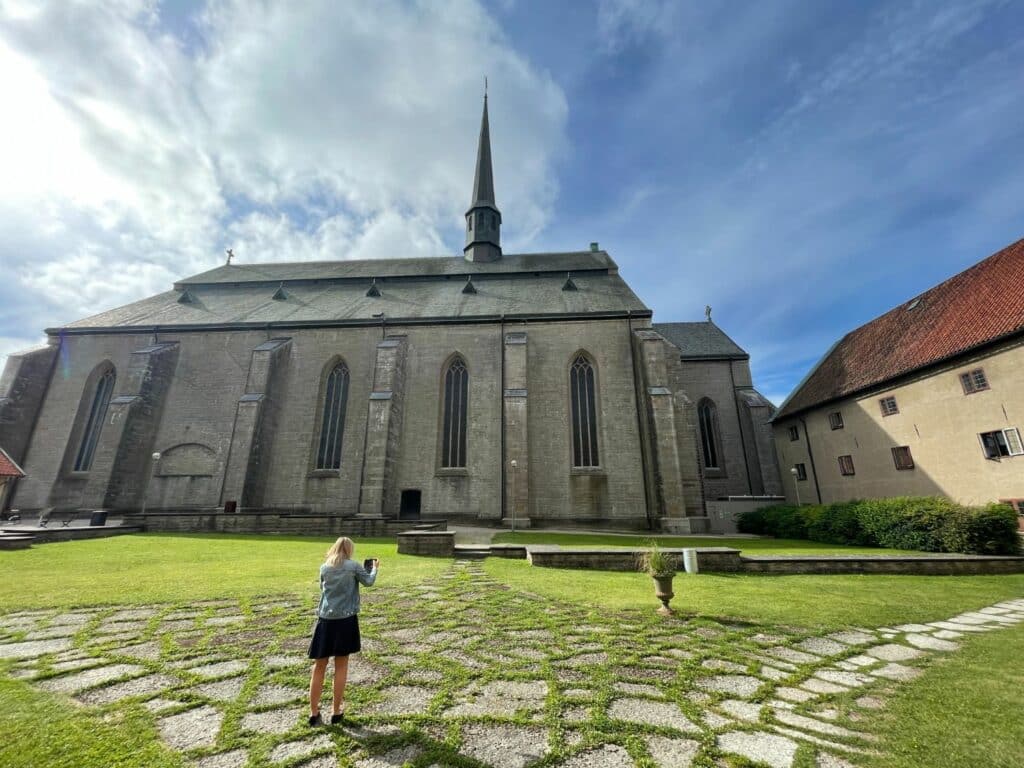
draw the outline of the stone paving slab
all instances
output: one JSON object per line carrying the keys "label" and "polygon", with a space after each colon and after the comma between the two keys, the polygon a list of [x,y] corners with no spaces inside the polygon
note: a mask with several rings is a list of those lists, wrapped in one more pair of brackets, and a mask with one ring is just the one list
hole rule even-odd
{"label": "stone paving slab", "polygon": [[75,697],[83,703],[93,705],[103,705],[129,698],[152,696],[178,684],[178,680],[163,674],[156,673],[101,688],[90,690]]}
{"label": "stone paving slab", "polygon": [[49,679],[39,683],[39,687],[49,692],[66,693],[73,693],[121,678],[140,674],[145,671],[145,667],[127,664],[112,664]]}
{"label": "stone paving slab", "polygon": [[223,719],[223,713],[211,706],[205,705],[166,717],[158,721],[157,725],[161,738],[172,748],[183,751],[194,749],[210,747],[214,744]]}
{"label": "stone paving slab", "polygon": [[614,700],[608,710],[608,718],[643,725],[652,725],[672,728],[679,731],[691,733],[699,732],[699,728],[686,717],[676,704],[631,698],[623,698]]}
{"label": "stone paving slab", "polygon": [[521,768],[541,758],[548,752],[547,735],[545,729],[507,725],[498,725],[475,723],[464,725],[461,731],[463,742],[460,753],[496,768]]}
{"label": "stone paving slab", "polygon": [[739,755],[753,761],[763,763],[773,768],[791,768],[798,748],[797,743],[790,739],[769,733],[735,731],[720,735],[717,739],[718,746],[723,752]]}

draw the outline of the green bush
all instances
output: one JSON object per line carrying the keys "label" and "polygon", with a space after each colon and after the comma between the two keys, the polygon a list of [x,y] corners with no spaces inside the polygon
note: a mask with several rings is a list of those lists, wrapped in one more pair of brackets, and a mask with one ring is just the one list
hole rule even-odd
{"label": "green bush", "polygon": [[965,507],[942,497],[897,497],[843,502],[828,505],[776,506],[761,508],[741,515],[737,525],[741,532],[831,543],[926,551],[980,554],[1017,554],[1021,551],[1015,512],[1008,505],[992,504],[982,507]]}

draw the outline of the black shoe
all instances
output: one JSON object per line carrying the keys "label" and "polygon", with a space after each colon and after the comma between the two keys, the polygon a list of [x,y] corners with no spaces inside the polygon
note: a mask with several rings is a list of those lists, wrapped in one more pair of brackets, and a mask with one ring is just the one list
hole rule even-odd
{"label": "black shoe", "polygon": [[330,722],[332,726],[344,722],[344,713],[338,713],[336,714],[332,714]]}
{"label": "black shoe", "polygon": [[323,725],[322,715],[318,712],[317,714],[309,716],[308,721],[308,726],[313,727]]}

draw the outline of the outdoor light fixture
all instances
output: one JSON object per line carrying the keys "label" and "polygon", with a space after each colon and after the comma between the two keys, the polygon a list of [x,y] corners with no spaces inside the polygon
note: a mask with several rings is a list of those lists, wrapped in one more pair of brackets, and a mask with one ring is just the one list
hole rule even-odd
{"label": "outdoor light fixture", "polygon": [[798,507],[801,505],[798,482],[798,471],[796,467],[792,467],[790,470],[790,474],[794,477],[794,484],[797,500]]}

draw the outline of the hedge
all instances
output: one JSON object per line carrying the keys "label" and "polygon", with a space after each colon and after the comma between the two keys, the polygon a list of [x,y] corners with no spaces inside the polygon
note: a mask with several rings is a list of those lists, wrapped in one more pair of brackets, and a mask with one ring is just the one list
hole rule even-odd
{"label": "hedge", "polygon": [[831,543],[926,551],[1003,555],[1020,555],[1021,542],[1017,527],[1017,515],[1010,506],[995,503],[980,507],[962,506],[942,497],[899,497],[895,498],[859,500],[826,505],[772,506],[741,514],[737,524],[740,532]]}

